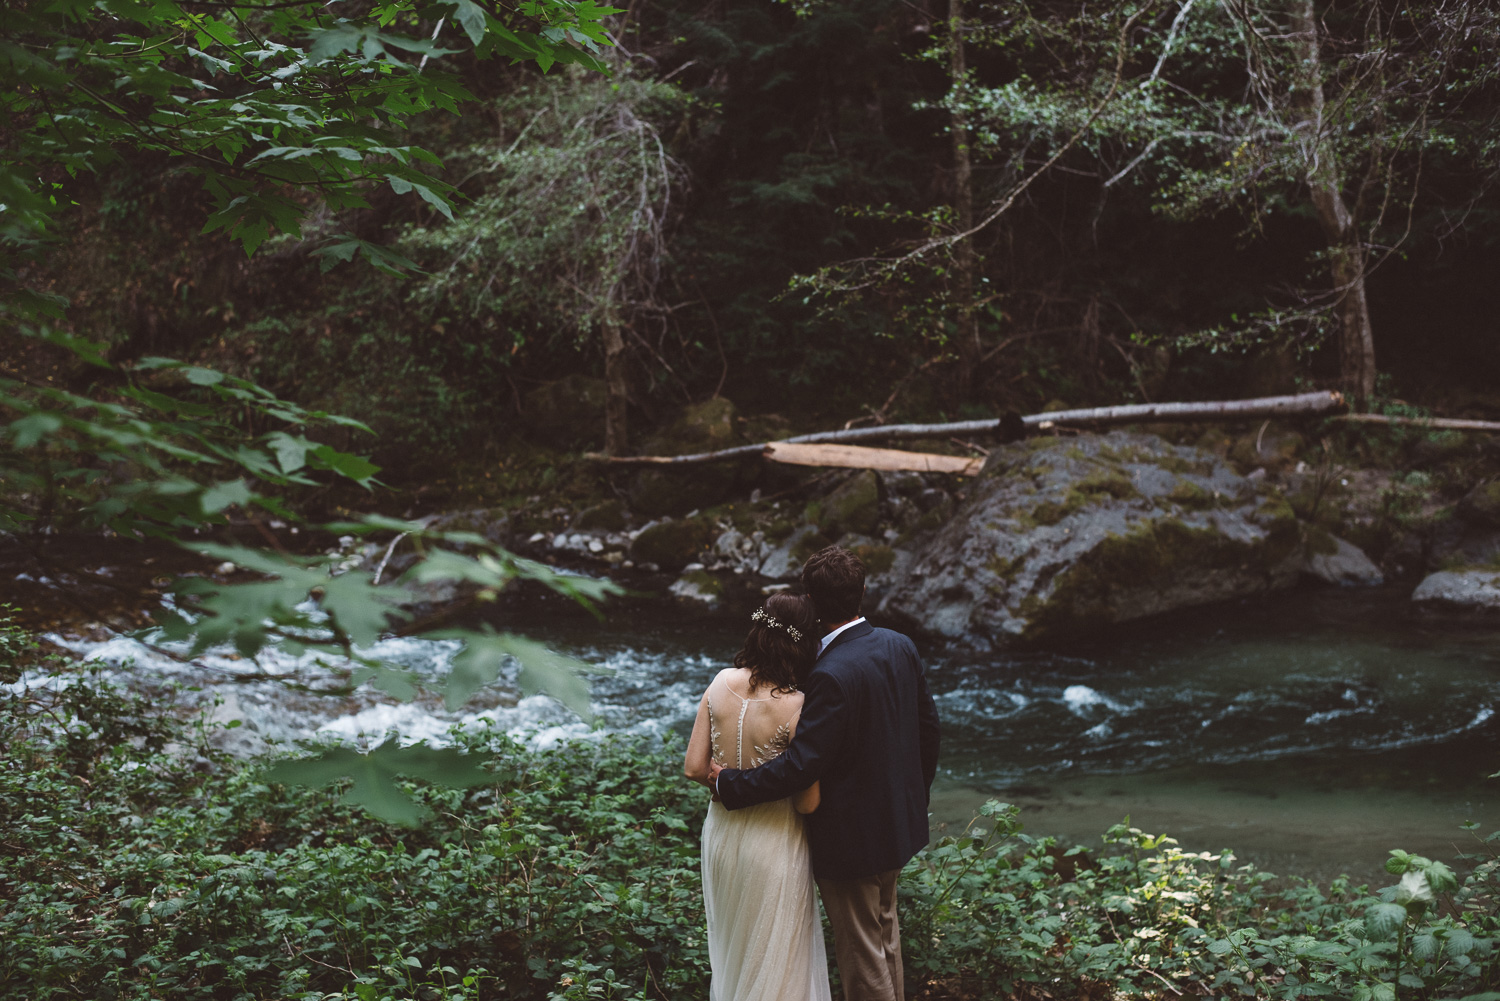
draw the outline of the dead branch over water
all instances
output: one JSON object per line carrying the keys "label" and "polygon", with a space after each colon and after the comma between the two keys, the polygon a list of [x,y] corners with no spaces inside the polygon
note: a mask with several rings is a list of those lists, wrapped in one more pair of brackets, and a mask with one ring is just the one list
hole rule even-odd
{"label": "dead branch over water", "polygon": [[[1037,413],[1018,418],[1023,427],[1042,430],[1054,427],[1095,428],[1153,422],[1231,421],[1258,418],[1318,417],[1331,415],[1344,408],[1344,396],[1334,390],[1230,401],[1149,403]],[[994,435],[1003,433],[1017,419],[1013,417],[932,424],[902,424],[819,432],[791,437],[782,442],[767,442],[681,456],[607,456],[591,452],[586,458],[617,465],[687,465],[757,456],[775,459],[775,451],[785,445],[822,444],[946,438],[951,436]]]}

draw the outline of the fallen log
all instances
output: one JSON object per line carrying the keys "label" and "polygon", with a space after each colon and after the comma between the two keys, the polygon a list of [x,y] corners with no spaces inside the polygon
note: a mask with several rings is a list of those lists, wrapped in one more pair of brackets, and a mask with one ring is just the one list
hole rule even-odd
{"label": "fallen log", "polygon": [[897,471],[936,472],[970,476],[977,475],[983,465],[984,457],[968,457],[836,444],[772,442],[765,447],[764,456],[771,461],[796,465]]}
{"label": "fallen log", "polygon": [[[1343,395],[1333,391],[1319,391],[1302,394],[1229,401],[1151,403],[1058,411],[1027,415],[1019,419],[1027,427],[1039,429],[1062,427],[1094,428],[1148,422],[1228,421],[1260,418],[1325,416],[1344,407]],[[782,442],[769,442],[681,456],[608,456],[597,453],[587,453],[586,458],[618,465],[685,465],[763,455],[773,444],[817,444],[940,438],[999,433],[1003,424],[1015,422],[1013,417],[937,424],[899,424],[814,433],[791,437]]]}
{"label": "fallen log", "polygon": [[1466,419],[1415,417],[1362,413],[1339,415],[1333,419],[1343,421],[1402,426],[1412,426],[1444,429],[1478,431],[1495,433],[1500,431],[1500,422]]}

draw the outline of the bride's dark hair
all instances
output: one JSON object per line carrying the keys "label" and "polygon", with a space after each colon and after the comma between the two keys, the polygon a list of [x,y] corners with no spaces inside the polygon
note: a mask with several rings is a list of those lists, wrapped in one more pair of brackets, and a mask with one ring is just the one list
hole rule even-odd
{"label": "bride's dark hair", "polygon": [[768,684],[776,691],[791,691],[800,687],[815,663],[819,640],[818,620],[811,599],[805,596],[779,593],[768,597],[764,607],[764,618],[757,612],[742,648],[734,657],[735,666],[749,671],[752,689]]}

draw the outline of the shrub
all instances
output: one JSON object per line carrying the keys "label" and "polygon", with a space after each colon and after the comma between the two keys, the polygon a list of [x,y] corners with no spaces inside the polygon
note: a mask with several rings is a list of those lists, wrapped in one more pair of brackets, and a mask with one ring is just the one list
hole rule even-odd
{"label": "shrub", "polygon": [[[702,792],[679,778],[680,745],[606,736],[538,751],[484,730],[456,734],[463,748],[483,757],[494,781],[468,790],[405,784],[433,814],[419,831],[389,826],[340,801],[339,790],[285,787],[265,781],[265,762],[239,762],[214,749],[207,729],[84,675],[62,690],[11,688],[0,707],[0,999],[293,998],[329,1001],[706,998],[709,975],[696,840],[706,805]],[[1117,824],[1097,853],[1026,835],[1015,808],[991,801],[971,831],[928,848],[905,869],[901,886],[906,969],[924,998],[1119,996],[1450,998],[1495,1001],[1498,861],[1485,855],[1461,884],[1444,864],[1395,851],[1386,867],[1400,882],[1376,893],[1339,879],[1326,889],[1236,865],[1232,853],[1184,853],[1172,839]],[[4,656],[26,652],[11,634]]]}

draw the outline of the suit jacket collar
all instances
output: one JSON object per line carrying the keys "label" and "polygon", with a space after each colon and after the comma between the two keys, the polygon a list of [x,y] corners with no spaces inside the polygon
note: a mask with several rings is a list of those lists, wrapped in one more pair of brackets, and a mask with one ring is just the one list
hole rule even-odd
{"label": "suit jacket collar", "polygon": [[819,660],[827,656],[831,651],[853,638],[859,638],[870,634],[874,628],[867,620],[849,627],[839,634],[819,655]]}

